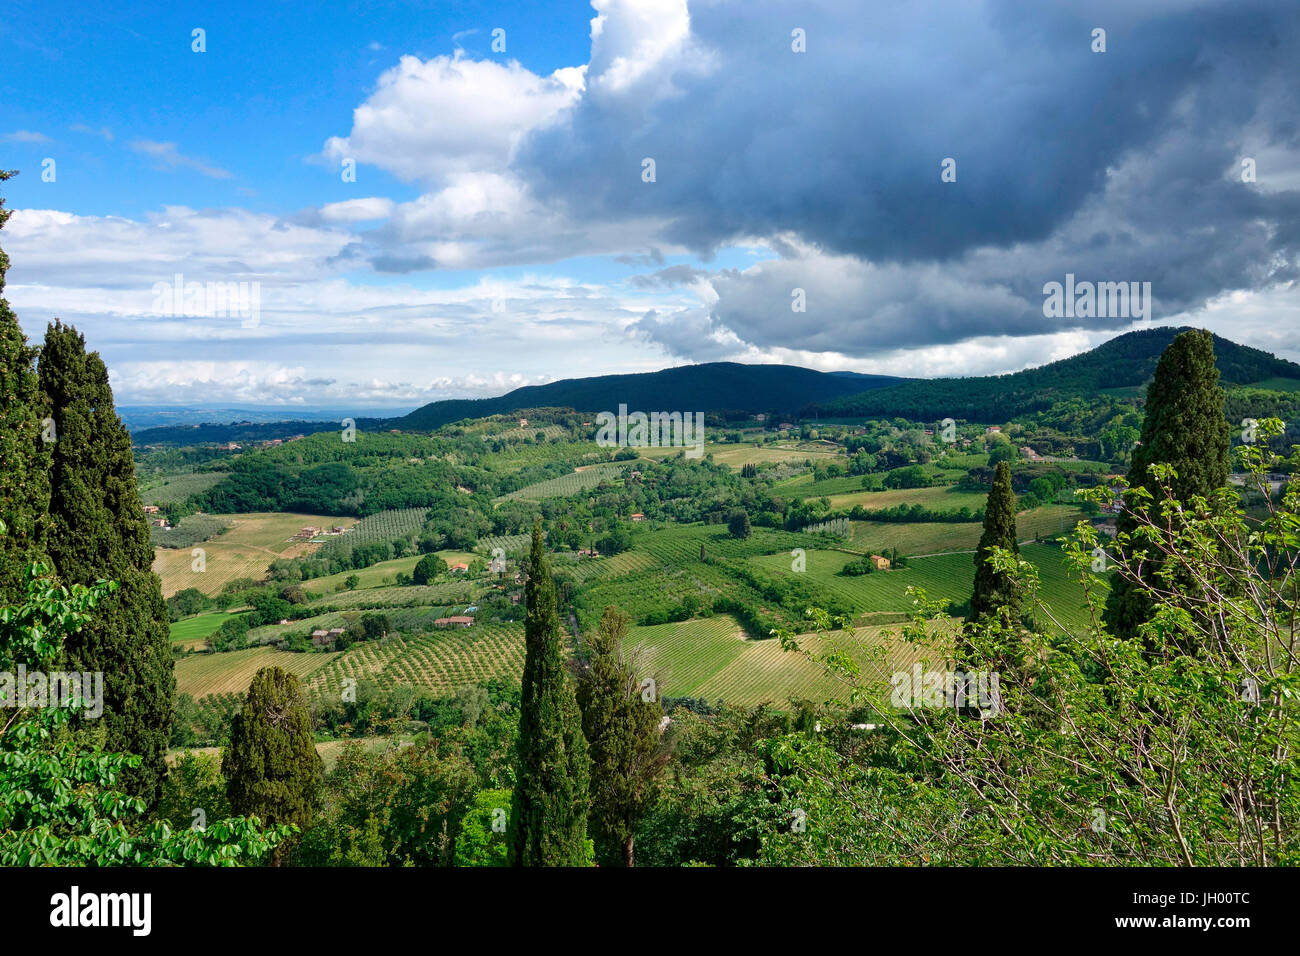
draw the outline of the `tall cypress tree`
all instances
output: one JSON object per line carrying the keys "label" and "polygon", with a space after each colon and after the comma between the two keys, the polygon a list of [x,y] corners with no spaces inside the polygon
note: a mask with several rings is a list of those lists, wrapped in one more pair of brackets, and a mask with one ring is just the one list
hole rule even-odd
{"label": "tall cypress tree", "polygon": [[297,676],[275,666],[260,669],[255,675],[240,713],[232,719],[230,740],[222,756],[222,773],[227,779],[227,793],[232,809],[241,816],[257,815],[264,823],[307,825],[317,809],[323,771],[321,758],[315,748],[308,705]]}
{"label": "tall cypress tree", "polygon": [[595,634],[588,639],[590,656],[579,676],[577,695],[591,762],[591,810],[589,818],[597,859],[604,866],[634,866],[634,827],[652,797],[655,779],[664,766],[666,753],[660,744],[660,724],[664,711],[655,694],[645,699],[632,667],[621,653],[627,630],[627,617],[614,607],[606,608]]}
{"label": "tall cypress tree", "polygon": [[[0,537],[0,604],[17,601],[23,590],[24,569],[27,564],[43,558],[41,545],[48,502],[48,454],[41,437],[42,420],[45,414],[34,366],[35,350],[29,347],[16,317],[2,294],[9,260],[0,247],[0,515],[7,527],[7,533]],[[0,229],[11,214],[0,197]],[[0,183],[14,174],[0,169]]]}
{"label": "tall cypress tree", "polygon": [[[1172,465],[1177,476],[1170,482],[1173,497],[1183,503],[1195,496],[1207,497],[1226,484],[1229,471],[1230,429],[1224,413],[1224,392],[1220,386],[1211,332],[1191,329],[1177,336],[1160,358],[1147,391],[1145,413],[1139,446],[1134,450],[1127,483],[1131,489],[1143,488],[1153,496],[1152,513],[1157,516],[1162,493],[1149,468],[1157,463]],[[1103,621],[1114,636],[1133,641],[1138,635],[1138,627],[1152,616],[1152,604],[1137,582],[1116,578],[1109,595]],[[1139,525],[1133,514],[1126,508],[1117,519],[1117,532],[1131,534]],[[1143,556],[1145,580],[1155,580],[1159,562],[1150,554]]]}
{"label": "tall cypress tree", "polygon": [[540,520],[533,527],[528,577],[525,588],[526,612],[525,625],[526,655],[523,676],[517,755],[517,778],[508,825],[508,856],[511,866],[584,866],[588,805],[589,757],[576,698],[565,667],[562,636],[549,564],[545,555]]}
{"label": "tall cypress tree", "polygon": [[995,569],[989,562],[993,547],[998,547],[1019,555],[1016,527],[1016,500],[1012,489],[1010,464],[1004,460],[997,463],[991,489],[987,499],[983,529],[975,556],[976,570],[968,620],[974,622],[997,616],[1004,611],[1012,622],[1018,617],[1021,595],[1011,576]]}
{"label": "tall cypress tree", "polygon": [[38,365],[39,381],[55,428],[51,451],[50,494],[46,548],[59,576],[65,583],[89,584],[100,578],[118,581],[119,589],[98,607],[90,623],[66,643],[66,663],[73,669],[104,673],[104,710],[100,721],[107,750],[139,755],[143,762],[122,781],[125,790],[154,804],[166,772],[165,755],[172,717],[175,684],[169,639],[169,620],[158,577],[151,570],[153,553],[135,479],[129,433],[115,412],[106,369],[98,354],[85,352],[84,336],[58,322],[49,326]]}

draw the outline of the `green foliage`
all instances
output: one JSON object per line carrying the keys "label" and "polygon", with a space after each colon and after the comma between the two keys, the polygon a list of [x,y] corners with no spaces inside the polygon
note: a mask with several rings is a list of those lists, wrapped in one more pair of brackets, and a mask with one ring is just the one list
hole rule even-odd
{"label": "green foliage", "polygon": [[632,663],[624,659],[622,648],[627,635],[627,617],[611,606],[605,610],[596,632],[587,639],[588,657],[579,673],[577,695],[591,762],[591,808],[588,821],[598,861],[602,866],[632,866],[634,861],[634,833],[636,822],[653,798],[655,781],[665,764],[666,752],[661,749],[659,724],[664,712],[653,690],[643,691]]}
{"label": "green foliage", "polygon": [[[139,766],[140,757],[87,748],[82,735],[69,733],[70,707],[19,708],[8,717],[0,733],[0,866],[231,865],[259,862],[289,834],[287,826],[263,830],[256,819],[224,818],[211,823],[204,829],[174,828],[165,821],[146,822],[144,800],[121,792],[120,781],[127,772]],[[13,670],[20,663],[33,670],[47,668],[59,661],[64,640],[85,624],[115,586],[112,582],[62,587],[45,575],[46,569],[36,565],[29,567],[23,603],[0,608],[0,669]]]}
{"label": "green foliage", "polygon": [[503,867],[507,865],[507,846],[504,825],[511,802],[511,791],[503,789],[480,791],[461,820],[455,846],[454,865],[461,867]]}
{"label": "green foliage", "polygon": [[171,726],[174,688],[167,610],[152,566],[153,556],[148,529],[138,498],[129,434],[115,412],[106,369],[97,352],[86,353],[84,336],[57,322],[49,326],[38,366],[40,386],[48,401],[58,440],[52,443],[49,518],[46,548],[61,581],[86,585],[100,579],[117,580],[120,589],[101,604],[90,624],[70,638],[65,649],[69,669],[104,673],[104,714],[101,720],[107,749],[139,755],[141,762],[123,776],[126,790],[154,804],[165,772],[165,750]]}
{"label": "green foliage", "polygon": [[412,579],[415,584],[426,585],[448,570],[447,562],[436,554],[425,554],[416,564],[412,572]]}
{"label": "green foliage", "polygon": [[984,528],[975,556],[976,570],[969,617],[973,621],[996,617],[1014,620],[1018,613],[1020,597],[1017,584],[1006,572],[998,570],[991,561],[994,549],[1002,549],[1018,555],[1019,551],[1016,530],[1016,501],[1011,485],[1010,465],[1006,461],[998,463],[985,510]]}
{"label": "green foliage", "polygon": [[[1152,468],[1163,465],[1172,468],[1171,489],[1174,499],[1187,503],[1195,497],[1206,498],[1227,483],[1230,433],[1223,411],[1224,396],[1215,362],[1214,338],[1209,332],[1190,330],[1179,335],[1160,358],[1148,394],[1140,445],[1133,453],[1127,485],[1137,497],[1129,496],[1130,504],[1154,493],[1158,484]],[[1157,579],[1159,563],[1153,558],[1142,577],[1117,581],[1110,594],[1105,611],[1106,626],[1117,636],[1131,641],[1152,612],[1152,603],[1142,584]],[[1133,534],[1139,520],[1127,507],[1116,522],[1120,537]]]}
{"label": "green foliage", "polygon": [[748,538],[751,533],[751,527],[748,514],[742,509],[732,513],[728,520],[728,528],[732,537],[741,539]]}
{"label": "green foliage", "polygon": [[311,820],[317,805],[322,763],[314,745],[307,703],[297,677],[275,666],[260,669],[251,683],[242,711],[232,720],[230,741],[222,756],[222,772],[227,779],[229,804],[239,813],[257,816],[273,824],[286,823],[304,826]]}
{"label": "green foliage", "polygon": [[[22,593],[25,569],[28,564],[42,559],[43,524],[48,510],[48,449],[42,438],[42,419],[48,414],[34,368],[35,349],[30,348],[15,315],[4,298],[0,295],[0,464],[0,512],[8,526],[8,533],[0,537],[0,601],[15,599]],[[0,294],[4,289],[9,259],[0,247]],[[0,230],[11,214],[0,197]],[[14,173],[0,169],[0,182],[9,179]]]}
{"label": "green foliage", "polygon": [[556,609],[554,590],[539,522],[534,526],[525,594],[525,628],[526,654],[523,677],[517,756],[517,783],[513,793],[508,832],[509,861],[512,866],[581,866],[587,861],[587,818],[590,763],[574,691],[565,669],[562,632]]}

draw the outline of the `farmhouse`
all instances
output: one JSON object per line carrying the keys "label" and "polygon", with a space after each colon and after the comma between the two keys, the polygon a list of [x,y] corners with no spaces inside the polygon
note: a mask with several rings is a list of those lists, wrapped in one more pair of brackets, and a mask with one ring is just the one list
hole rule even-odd
{"label": "farmhouse", "polygon": [[153,505],[144,505],[143,510],[145,514],[154,514],[160,512],[160,507]]}
{"label": "farmhouse", "polygon": [[453,573],[468,573],[468,564],[461,562],[463,563],[457,563],[450,566],[449,571]]}
{"label": "farmhouse", "polygon": [[638,512],[631,515],[631,520],[635,522],[643,521],[645,518],[645,514]]}
{"label": "farmhouse", "polygon": [[469,627],[473,625],[475,619],[471,616],[459,615],[436,619],[434,623],[438,627]]}
{"label": "farmhouse", "polygon": [[890,559],[881,555],[873,554],[869,557],[876,570],[888,570],[891,566]]}

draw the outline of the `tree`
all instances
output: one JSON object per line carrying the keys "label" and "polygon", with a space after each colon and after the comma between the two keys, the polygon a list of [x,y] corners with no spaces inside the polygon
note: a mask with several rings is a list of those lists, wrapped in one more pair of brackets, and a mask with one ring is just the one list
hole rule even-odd
{"label": "tree", "polygon": [[[27,706],[15,700],[0,727],[0,866],[226,865],[258,862],[289,833],[283,826],[263,831],[258,821],[237,818],[209,819],[203,828],[169,826],[166,822],[146,822],[144,801],[120,791],[115,782],[142,758],[83,747],[80,736],[66,732],[72,706]],[[117,586],[112,582],[64,587],[50,576],[48,567],[33,563],[25,569],[23,596],[17,603],[0,609],[0,672],[11,673],[21,665],[34,672],[57,667],[67,637],[86,624],[94,610]]]}
{"label": "tree", "polygon": [[448,566],[445,560],[435,554],[430,553],[423,556],[415,565],[412,574],[414,583],[420,585],[427,585],[437,577],[447,571]]}
{"label": "tree", "polygon": [[472,804],[461,820],[455,843],[454,865],[461,867],[502,867],[507,865],[506,835],[503,828],[511,801],[510,790],[481,790],[476,796]]}
{"label": "tree", "polygon": [[227,779],[227,792],[231,807],[239,814],[256,816],[270,823],[305,826],[315,814],[323,766],[314,744],[307,702],[296,675],[274,666],[262,668],[255,675],[240,713],[232,719],[230,740],[222,755],[222,773]]}
{"label": "tree", "polygon": [[1017,456],[1016,448],[1009,441],[999,438],[994,443],[990,451],[987,465],[993,467],[1001,463],[1015,460]]}
{"label": "tree", "polygon": [[508,825],[508,856],[511,866],[578,866],[586,863],[589,759],[576,699],[564,665],[563,642],[549,565],[544,548],[540,518],[534,525],[525,593],[525,631],[526,653],[522,683],[517,751],[517,784],[513,792]]}
{"label": "tree", "polygon": [[[15,315],[0,294],[0,461],[0,512],[8,526],[8,533],[0,538],[0,601],[18,598],[22,594],[26,566],[43,558],[41,543],[48,506],[48,450],[42,439],[42,421],[46,414],[34,367],[35,351],[30,348]],[[4,290],[8,259],[0,247],[0,293]],[[0,230],[11,214],[0,197]],[[8,179],[15,173],[0,169],[0,183]]]}
{"label": "tree", "polygon": [[991,617],[1003,617],[1013,621],[1018,615],[1019,593],[1017,584],[1009,574],[998,570],[990,560],[994,548],[1001,548],[1014,554],[1019,554],[1016,529],[1016,500],[1011,484],[1010,465],[1003,460],[997,464],[991,489],[987,499],[983,529],[975,556],[976,571],[968,621],[978,621]]}
{"label": "tree", "polygon": [[646,697],[629,662],[623,656],[622,649],[628,626],[627,617],[614,607],[606,607],[595,634],[588,639],[589,658],[580,672],[577,694],[591,761],[591,809],[589,820],[598,861],[603,865],[634,866],[634,831],[637,822],[653,798],[655,780],[665,764],[666,752],[660,746],[660,725],[664,710],[653,691]]}
{"label": "tree", "polygon": [[[1128,505],[1117,518],[1117,538],[1137,559],[1146,551],[1130,538],[1140,523],[1134,508],[1140,508],[1144,495],[1154,495],[1158,488],[1152,469],[1157,465],[1171,466],[1176,476],[1170,479],[1172,499],[1189,504],[1194,497],[1207,498],[1227,483],[1230,434],[1224,411],[1224,393],[1219,384],[1212,335],[1206,330],[1190,330],[1177,336],[1160,358],[1148,390],[1140,443],[1133,452],[1127,483],[1130,490]],[[1103,622],[1111,633],[1123,640],[1137,639],[1139,627],[1151,617],[1153,605],[1146,592],[1159,575],[1161,563],[1154,555],[1138,577],[1116,579],[1107,601]]]}
{"label": "tree", "polygon": [[169,635],[169,616],[156,575],[152,572],[153,551],[135,480],[130,435],[115,412],[106,369],[97,352],[86,353],[84,336],[57,322],[48,327],[38,366],[39,381],[55,429],[51,453],[49,517],[45,545],[58,577],[66,583],[88,585],[99,579],[117,580],[120,588],[100,605],[90,624],[68,640],[65,650],[69,668],[104,674],[104,712],[102,716],[106,749],[139,755],[143,761],[123,778],[124,789],[153,805],[166,772],[165,752],[170,732],[175,685]]}
{"label": "tree", "polygon": [[748,538],[751,533],[751,527],[749,517],[746,511],[742,509],[734,511],[730,516],[728,523],[729,533],[736,538]]}

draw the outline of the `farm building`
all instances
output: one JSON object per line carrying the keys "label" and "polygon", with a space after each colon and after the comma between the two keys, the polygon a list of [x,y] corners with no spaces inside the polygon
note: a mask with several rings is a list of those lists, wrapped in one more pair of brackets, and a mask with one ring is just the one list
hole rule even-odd
{"label": "farm building", "polygon": [[890,559],[881,555],[875,554],[870,555],[870,559],[877,570],[888,570],[891,566]]}
{"label": "farm building", "polygon": [[144,505],[143,510],[145,514],[154,514],[160,512],[160,507],[153,505]]}
{"label": "farm building", "polygon": [[436,619],[434,623],[438,627],[468,627],[472,626],[474,622],[474,618],[470,616],[459,615]]}
{"label": "farm building", "polygon": [[631,514],[631,521],[637,522],[645,520],[645,515],[639,512]]}

